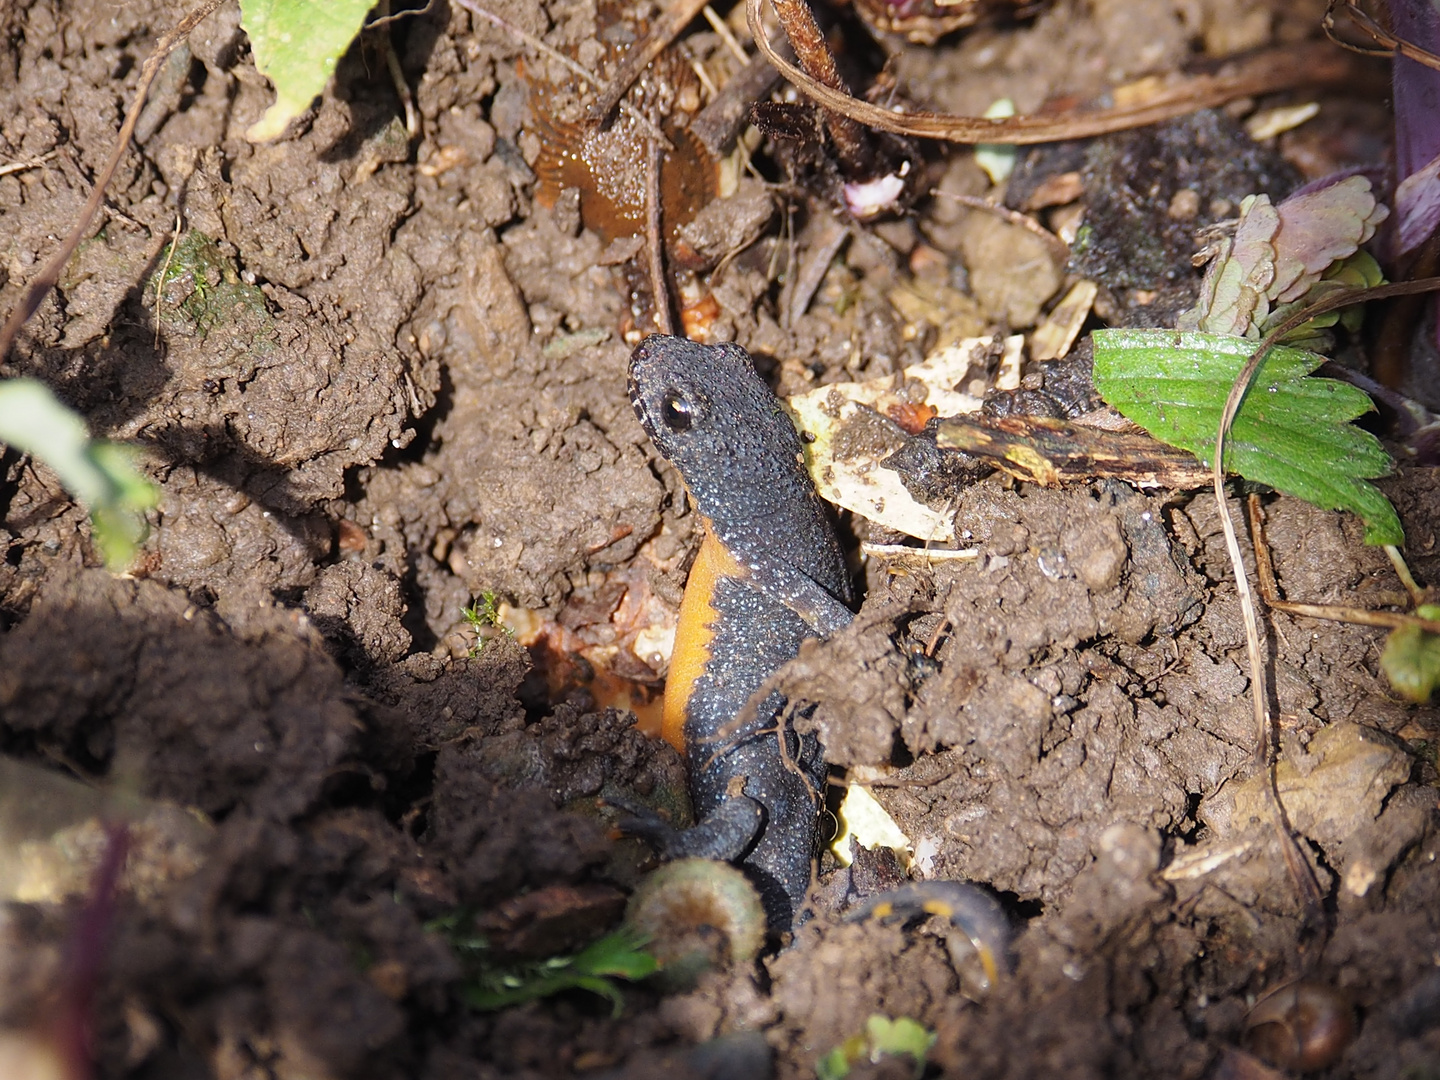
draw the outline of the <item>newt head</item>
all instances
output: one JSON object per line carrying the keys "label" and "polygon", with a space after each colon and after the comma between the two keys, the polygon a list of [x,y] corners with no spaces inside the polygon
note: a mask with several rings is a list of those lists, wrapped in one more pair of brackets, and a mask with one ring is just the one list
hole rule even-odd
{"label": "newt head", "polygon": [[716,523],[767,516],[813,494],[804,470],[801,441],[787,413],[756,371],[746,351],[732,344],[704,345],[677,337],[657,335],[645,339],[635,350],[629,366],[629,396],[644,429],[660,452],[677,467],[701,513]]}

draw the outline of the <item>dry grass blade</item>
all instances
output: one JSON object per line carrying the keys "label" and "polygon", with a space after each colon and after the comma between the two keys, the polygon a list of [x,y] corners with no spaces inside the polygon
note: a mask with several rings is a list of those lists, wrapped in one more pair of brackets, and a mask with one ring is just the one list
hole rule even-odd
{"label": "dry grass blade", "polygon": [[770,45],[763,31],[760,0],[746,0],[747,19],[758,48],[801,92],[821,106],[870,127],[898,134],[961,143],[1033,144],[1089,137],[1148,125],[1234,100],[1301,86],[1344,83],[1355,78],[1355,67],[1347,55],[1321,43],[1306,43],[1267,50],[1238,62],[1230,74],[1193,76],[1135,105],[1062,116],[1023,116],[992,120],[927,112],[897,113],[825,86],[782,58]]}
{"label": "dry grass blade", "polygon": [[1367,300],[1440,290],[1440,278],[1429,278],[1376,287],[1342,290],[1286,319],[1263,338],[1233,382],[1219,421],[1212,463],[1212,484],[1244,618],[1252,700],[1256,727],[1255,760],[1267,777],[1266,789],[1274,814],[1275,829],[1290,873],[1306,911],[1306,923],[1319,926],[1323,915],[1323,899],[1309,864],[1304,860],[1287,820],[1275,786],[1268,706],[1268,683],[1260,650],[1257,616],[1233,521],[1230,515],[1225,493],[1225,445],[1232,423],[1267,353],[1288,333],[1317,316]]}
{"label": "dry grass blade", "polygon": [[128,109],[109,159],[95,181],[90,194],[75,224],[60,247],[29,285],[21,300],[0,331],[0,364],[4,360],[23,326],[34,313],[58,281],[67,263],[79,245],[105,197],[105,192],[117,169],[133,133],[151,86],[163,63],[176,46],[205,18],[217,9],[224,0],[205,0],[184,16],[178,24],[164,34],[142,66],[134,100]]}
{"label": "dry grass blade", "polygon": [[37,158],[21,161],[11,162],[0,166],[0,176],[5,176],[39,167],[57,156],[57,151],[52,150]]}

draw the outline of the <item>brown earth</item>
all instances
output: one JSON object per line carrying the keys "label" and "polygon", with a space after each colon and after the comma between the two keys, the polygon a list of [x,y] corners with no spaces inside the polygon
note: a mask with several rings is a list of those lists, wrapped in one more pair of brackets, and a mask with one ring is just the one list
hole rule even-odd
{"label": "brown earth", "polygon": [[[162,498],[134,576],[100,569],[85,517],[41,463],[4,453],[0,751],[106,790],[194,809],[206,824],[159,865],[139,824],[93,990],[96,1074],[142,1078],[753,1076],[773,1049],[776,1075],[801,1078],[875,1013],[913,1018],[937,1033],[931,1069],[967,1077],[1265,1076],[1238,1048],[1255,998],[1302,973],[1355,1006],[1359,1033],[1326,1076],[1440,1076],[1440,840],[1435,813],[1440,712],[1402,703],[1377,670],[1383,631],[1272,613],[1263,618],[1287,812],[1325,898],[1319,920],[1302,906],[1250,765],[1254,734],[1239,606],[1212,498],[1102,482],[1051,491],[990,475],[950,495],[969,562],[866,561],[864,607],[849,630],[806,646],[780,677],[792,700],[809,702],[836,769],[864,779],[917,847],[919,875],[980,881],[997,891],[1017,926],[1014,969],[979,1004],[961,996],[942,928],[840,923],[834,909],[866,876],[823,862],[817,914],[784,950],[676,992],[627,985],[623,1013],[583,990],[487,1013],[464,1004],[468,956],[454,932],[549,896],[571,913],[510,944],[532,958],[573,950],[613,924],[642,858],[634,841],[614,841],[597,796],[683,805],[683,763],[634,727],[614,684],[644,699],[664,670],[636,635],[672,615],[698,531],[673,471],[651,451],[625,396],[626,335],[645,306],[618,256],[563,194],[549,210],[533,201],[538,144],[524,80],[544,70],[512,37],[442,1],[390,30],[421,124],[412,141],[375,32],[349,51],[320,105],[274,145],[242,138],[269,102],[230,4],[200,26],[163,75],[92,233],[10,357],[7,373],[41,376],[101,434],[139,444]],[[759,173],[685,235],[727,257],[709,279],[709,336],[749,347],[779,392],[892,373],[922,358],[937,336],[1027,329],[1063,283],[1061,273],[1013,271],[1045,255],[1031,235],[937,197],[834,248],[834,216],[792,188],[762,146]],[[1105,318],[1155,325],[1190,301],[1190,230],[1233,213],[1237,199],[1387,154],[1384,102],[1353,93],[1274,145],[1254,146],[1225,112],[1028,158],[1011,188],[1073,168],[1093,209],[1088,264]],[[38,162],[0,177],[0,309],[6,312],[75,219],[130,101],[140,61],[177,14],[168,3],[32,0],[0,7],[0,163]],[[971,114],[1008,95],[1021,111],[1177,66],[1194,47],[1217,53],[1311,34],[1323,5],[1095,0],[899,52],[891,66],[904,95]],[[65,960],[88,889],[85,879],[0,906],[0,1025],[46,1042],[76,989]],[[1268,538],[1285,595],[1312,603],[1397,604],[1398,582],[1352,517],[1267,496]],[[496,0],[505,18],[594,64],[616,17],[580,0]],[[1436,470],[1405,466],[1382,485],[1401,511],[1416,577],[1440,582]],[[531,656],[501,633],[477,641],[461,610],[487,592],[551,635]],[[978,195],[990,187],[968,152],[933,152],[936,185]],[[726,71],[720,39],[699,23],[693,55]],[[1184,229],[1164,225],[1181,188],[1201,195]],[[894,537],[847,517],[847,542]],[[792,296],[818,250],[813,302]],[[891,1075],[893,1061],[858,1063],[850,1075]]]}

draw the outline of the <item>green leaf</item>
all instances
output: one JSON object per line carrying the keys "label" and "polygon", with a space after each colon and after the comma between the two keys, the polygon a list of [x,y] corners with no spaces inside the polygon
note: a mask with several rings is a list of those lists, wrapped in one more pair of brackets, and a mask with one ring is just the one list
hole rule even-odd
{"label": "green leaf", "polygon": [[647,977],[658,970],[658,962],[652,954],[643,950],[644,940],[627,929],[601,937],[572,960],[574,969],[587,975],[617,977],[633,981]]}
{"label": "green leaf", "polygon": [[[1296,348],[1276,347],[1266,356],[1234,421],[1227,444],[1226,470],[1328,509],[1345,509],[1359,514],[1366,524],[1366,543],[1400,545],[1404,535],[1397,515],[1384,494],[1363,479],[1388,474],[1393,463],[1377,439],[1348,422],[1374,408],[1365,393],[1347,384],[1308,376],[1325,358]],[[1095,384],[1104,400],[1159,440],[1187,450],[1209,465],[1220,417],[1232,383],[1258,343],[1233,336],[1162,330],[1107,330],[1094,333]]]}
{"label": "green leaf", "polygon": [[851,1036],[817,1061],[816,1072],[819,1080],[844,1080],[854,1064],[866,1059],[877,1064],[883,1057],[910,1056],[914,1062],[913,1076],[918,1080],[924,1073],[926,1057],[938,1036],[910,1017],[901,1017],[893,1020],[881,1014],[872,1014],[866,1021],[864,1034]]}
{"label": "green leaf", "polygon": [[915,1060],[915,1075],[917,1079],[923,1074],[926,1055],[937,1039],[937,1035],[912,1018],[902,1017],[893,1020],[877,1013],[867,1019],[866,1030],[872,1049],[872,1061],[876,1055],[908,1055]]}
{"label": "green leaf", "polygon": [[[1440,682],[1440,635],[1412,626],[1404,626],[1391,631],[1380,659],[1380,664],[1392,686],[1407,699],[1419,704],[1427,704]],[[1415,613],[1428,620],[1440,620],[1440,605],[1422,605]]]}
{"label": "green leaf", "polygon": [[437,922],[434,928],[451,937],[459,952],[474,963],[474,973],[462,990],[462,996],[471,1007],[485,1012],[553,995],[569,989],[584,989],[610,1000],[617,1016],[623,1005],[623,997],[612,979],[638,980],[653,974],[658,968],[656,958],[643,950],[644,941],[631,931],[622,929],[602,937],[574,956],[550,958],[508,966],[494,964],[488,956],[488,948],[481,942],[465,939],[465,948],[460,948],[459,923],[444,925]]}
{"label": "green leaf", "polygon": [[91,439],[83,419],[58,401],[46,385],[32,378],[0,381],[0,442],[38,458],[54,470],[62,483],[91,514],[95,540],[108,566],[117,570],[127,565],[146,532],[143,511],[157,504],[157,491],[136,467],[135,452],[129,447]]}
{"label": "green leaf", "polygon": [[818,1080],[843,1080],[849,1074],[852,1062],[860,1060],[866,1049],[863,1038],[856,1036],[834,1048],[817,1062],[816,1069]]}
{"label": "green leaf", "polygon": [[257,68],[274,83],[277,100],[245,134],[250,141],[259,142],[275,138],[321,93],[338,61],[360,30],[365,16],[375,0],[242,0],[242,27],[249,37]]}

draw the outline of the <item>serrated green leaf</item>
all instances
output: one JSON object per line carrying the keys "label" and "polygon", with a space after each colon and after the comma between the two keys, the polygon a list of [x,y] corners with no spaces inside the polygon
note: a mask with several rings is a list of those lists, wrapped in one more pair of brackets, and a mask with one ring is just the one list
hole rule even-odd
{"label": "serrated green leaf", "polygon": [[242,27],[249,37],[257,68],[275,84],[276,101],[246,133],[247,138],[257,143],[275,138],[322,92],[340,57],[360,30],[366,15],[376,0],[242,0]]}
{"label": "serrated green leaf", "polygon": [[136,467],[134,451],[128,447],[91,439],[83,419],[58,401],[46,385],[34,379],[24,378],[0,381],[0,442],[38,458],[54,470],[61,482],[91,514],[95,542],[109,567],[119,570],[128,564],[147,529],[141,512],[157,504],[157,491]]}
{"label": "serrated green leaf", "polygon": [[[1225,462],[1227,470],[1327,509],[1345,509],[1359,514],[1365,523],[1367,544],[1403,544],[1400,521],[1385,495],[1364,479],[1389,473],[1393,463],[1377,439],[1348,422],[1374,408],[1365,393],[1347,384],[1308,376],[1325,358],[1296,348],[1276,347],[1266,356],[1232,425]],[[1258,343],[1250,339],[1194,332],[1154,330],[1107,330],[1094,333],[1095,385],[1105,401],[1160,440],[1194,453],[1205,465],[1210,463],[1221,413],[1233,381]]]}

